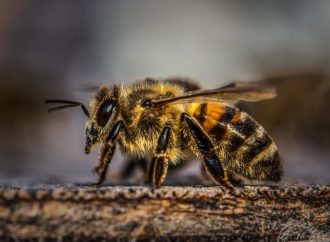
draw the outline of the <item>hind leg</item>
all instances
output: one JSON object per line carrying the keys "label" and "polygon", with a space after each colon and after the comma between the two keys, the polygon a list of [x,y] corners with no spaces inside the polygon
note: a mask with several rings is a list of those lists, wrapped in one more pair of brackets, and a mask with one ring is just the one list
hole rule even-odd
{"label": "hind leg", "polygon": [[221,162],[215,151],[214,145],[213,145],[209,136],[203,129],[195,119],[186,113],[183,113],[181,118],[182,122],[185,122],[187,126],[190,133],[195,141],[200,153],[203,157],[203,164],[207,172],[214,182],[221,184],[232,189],[233,187],[228,178],[227,172],[221,163]]}

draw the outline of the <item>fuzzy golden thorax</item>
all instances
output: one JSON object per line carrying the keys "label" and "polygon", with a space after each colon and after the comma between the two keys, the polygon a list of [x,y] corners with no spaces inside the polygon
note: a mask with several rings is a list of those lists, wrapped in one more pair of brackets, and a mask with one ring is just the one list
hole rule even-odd
{"label": "fuzzy golden thorax", "polygon": [[[115,123],[120,120],[124,121],[125,129],[121,133],[118,140],[123,151],[129,155],[139,157],[145,157],[149,156],[155,151],[160,134],[164,127],[170,127],[172,134],[169,143],[169,147],[173,149],[174,147],[178,146],[179,140],[179,128],[180,116],[184,108],[182,105],[170,105],[162,107],[146,107],[142,104],[147,100],[156,100],[178,96],[183,94],[184,90],[180,86],[173,83],[167,83],[149,80],[145,80],[128,85],[116,86],[112,88],[104,86],[99,89],[96,94],[90,105],[91,113],[90,119],[87,121],[85,130],[86,134],[86,142],[85,151],[87,154],[94,150],[98,144],[105,144],[107,137]],[[175,151],[170,157],[176,159],[178,155]]]}
{"label": "fuzzy golden thorax", "polygon": [[[148,100],[156,100],[178,96],[183,94],[182,87],[175,84],[148,80],[134,83],[128,86],[122,86],[119,91],[119,99],[120,113],[118,118],[124,120],[126,128],[126,133],[118,139],[123,150],[131,156],[146,157],[151,155],[156,149],[158,139],[164,127],[171,127],[171,138],[169,142],[169,146],[170,150],[177,146],[179,137],[178,133],[179,129],[180,115],[183,110],[183,105],[171,105],[160,107],[152,107],[144,106],[143,103]],[[171,158],[175,159],[177,155],[173,153]]]}

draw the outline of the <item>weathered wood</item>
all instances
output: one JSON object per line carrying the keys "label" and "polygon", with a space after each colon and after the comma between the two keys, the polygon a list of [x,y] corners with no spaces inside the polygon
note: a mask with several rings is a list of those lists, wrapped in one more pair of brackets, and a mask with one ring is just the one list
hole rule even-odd
{"label": "weathered wood", "polygon": [[149,187],[137,186],[105,186],[97,188],[86,186],[52,186],[20,186],[12,187],[4,186],[0,188],[0,235],[1,241],[34,240],[82,241],[117,240],[123,241],[130,240],[149,240],[153,238],[157,241],[181,240],[200,241],[251,241],[266,240],[271,241],[282,240],[302,240],[329,241],[330,235],[330,186],[298,186],[273,188],[264,186],[248,186],[231,191],[218,187],[163,187],[153,192]]}

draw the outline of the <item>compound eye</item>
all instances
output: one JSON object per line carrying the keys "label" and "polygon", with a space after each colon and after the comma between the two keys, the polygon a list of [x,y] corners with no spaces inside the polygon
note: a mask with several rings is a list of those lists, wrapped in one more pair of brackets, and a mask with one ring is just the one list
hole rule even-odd
{"label": "compound eye", "polygon": [[104,127],[105,126],[114,110],[117,106],[117,101],[113,99],[111,99],[103,102],[100,106],[97,112],[96,119],[98,125],[102,127]]}

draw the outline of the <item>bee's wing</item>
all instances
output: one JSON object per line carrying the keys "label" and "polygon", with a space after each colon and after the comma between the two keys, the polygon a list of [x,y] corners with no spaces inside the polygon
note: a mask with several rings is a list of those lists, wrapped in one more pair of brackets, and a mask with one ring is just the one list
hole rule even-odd
{"label": "bee's wing", "polygon": [[263,87],[250,83],[246,84],[242,83],[234,83],[224,87],[216,89],[208,90],[201,90],[190,92],[188,92],[181,96],[166,99],[156,100],[152,102],[156,106],[161,106],[169,104],[177,104],[196,103],[210,101],[222,101],[228,103],[233,104],[241,100],[244,101],[254,102],[272,98],[276,97],[276,92],[274,88]]}

